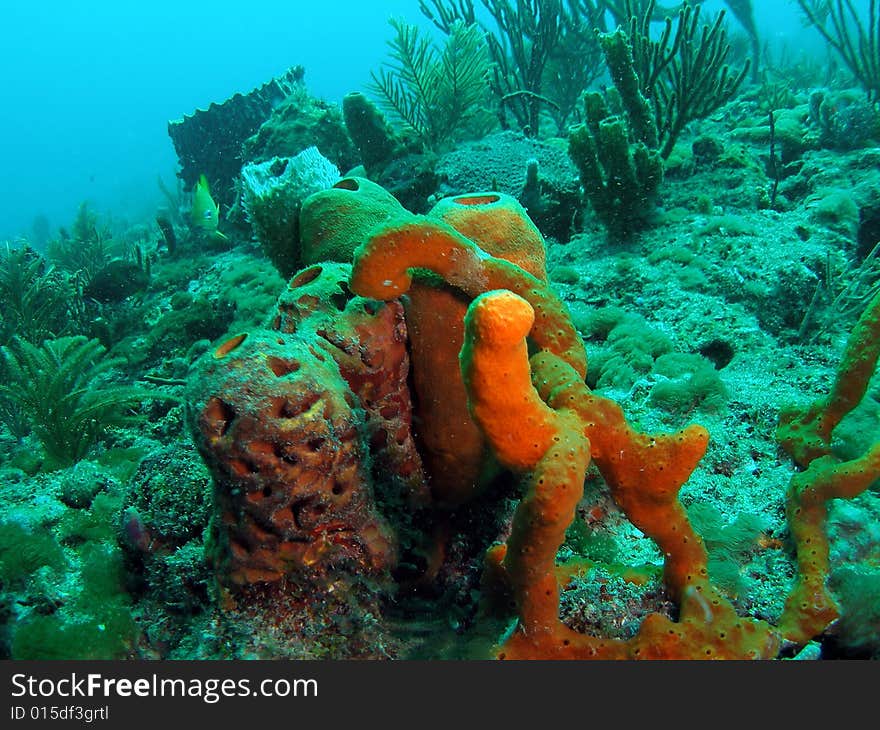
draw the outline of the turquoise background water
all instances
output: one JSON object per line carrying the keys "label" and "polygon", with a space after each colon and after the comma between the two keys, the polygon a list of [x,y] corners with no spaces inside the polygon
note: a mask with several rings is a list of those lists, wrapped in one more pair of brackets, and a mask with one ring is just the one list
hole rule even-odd
{"label": "turquoise background water", "polygon": [[[72,221],[79,203],[87,199],[94,209],[126,221],[150,220],[160,197],[156,176],[173,185],[176,157],[166,131],[168,121],[257,86],[295,64],[306,66],[306,83],[313,94],[337,102],[347,91],[362,89],[386,54],[386,42],[393,34],[386,20],[394,14],[429,29],[416,0],[308,2],[301,0],[254,0],[247,2],[188,0],[152,0],[148,2],[42,0],[1,0],[0,5],[0,164],[3,180],[0,202],[0,240],[31,234],[35,215],[46,216],[53,230]],[[795,7],[789,0],[755,3],[757,20],[765,39],[799,46],[813,38],[803,32]],[[710,13],[722,5],[715,0],[704,6]]]}

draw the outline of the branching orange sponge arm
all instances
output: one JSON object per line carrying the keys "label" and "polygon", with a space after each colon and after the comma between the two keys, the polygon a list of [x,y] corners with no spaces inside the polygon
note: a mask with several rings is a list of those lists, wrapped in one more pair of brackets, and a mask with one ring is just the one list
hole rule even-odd
{"label": "branching orange sponge arm", "polygon": [[779,628],[787,639],[796,642],[805,641],[822,632],[838,615],[838,609],[825,583],[829,570],[829,545],[826,533],[827,501],[836,498],[851,498],[861,493],[880,477],[880,443],[876,443],[860,457],[843,463],[832,454],[831,443],[833,431],[847,413],[853,410],[863,399],[880,355],[880,292],[870,302],[851,333],[831,392],[805,409],[795,407],[784,410],[781,415],[776,437],[784,449],[803,470],[792,477],[787,497],[787,516],[797,555],[798,577],[787,600]]}
{"label": "branching orange sponge arm", "polygon": [[666,582],[677,599],[686,599],[688,587],[699,586],[708,593],[707,555],[701,539],[692,528],[678,499],[679,491],[705,453],[710,438],[702,426],[692,425],[676,433],[651,435],[638,432],[630,426],[618,404],[592,392],[581,382],[574,391],[565,382],[565,366],[551,355],[539,352],[532,359],[533,381],[541,396],[554,408],[568,406],[577,412],[585,434],[591,445],[592,458],[609,487],[616,502],[635,525],[657,542],[666,557],[665,566]]}
{"label": "branching orange sponge arm", "polygon": [[780,415],[780,422],[777,432],[777,439],[798,466],[806,467],[812,460],[830,453],[830,445],[832,432],[844,417],[860,403],[864,396],[880,355],[880,291],[869,303],[850,336],[832,389],[828,396],[817,401],[805,411],[796,408],[783,411]]}
{"label": "branching orange sponge arm", "polygon": [[787,515],[797,554],[798,578],[787,600],[780,622],[780,630],[788,640],[799,643],[809,640],[823,631],[838,615],[837,607],[826,586],[826,580],[829,570],[829,546],[825,528],[828,500],[836,498],[852,498],[860,494],[880,478],[880,442],[861,456],[848,462],[840,462],[830,455],[814,460],[806,470],[793,476],[790,484],[787,502]]}
{"label": "branching orange sponge arm", "polygon": [[[499,650],[499,658],[628,658],[758,657],[775,655],[776,643],[766,623],[739,619],[733,608],[708,581],[706,553],[677,497],[679,488],[704,452],[708,436],[697,425],[676,434],[651,437],[630,428],[617,404],[592,394],[574,368],[549,352],[538,352],[529,361],[525,336],[532,326],[532,309],[526,301],[509,291],[492,291],[473,300],[465,320],[465,343],[460,360],[472,414],[503,464],[526,474],[526,493],[517,508],[506,545],[493,548],[487,556],[487,577],[511,590],[520,617],[517,627]],[[626,641],[583,635],[568,628],[559,618],[560,591],[554,561],[577,508],[591,454],[603,460],[603,474],[628,517],[656,541],[666,555],[666,581],[680,602],[679,623],[658,614],[647,616],[635,637]]]}
{"label": "branching orange sponge arm", "polygon": [[[499,648],[499,658],[669,658],[766,656],[775,653],[775,644],[764,623],[738,619],[732,606],[710,584],[706,570],[706,553],[677,498],[678,489],[705,450],[706,432],[696,426],[674,435],[652,437],[633,431],[614,402],[593,395],[573,368],[553,354],[541,351],[528,360],[525,336],[533,324],[529,303],[509,291],[495,291],[479,296],[469,307],[461,365],[473,415],[503,464],[526,475],[526,492],[515,513],[506,545],[491,549],[487,558],[487,576],[511,591],[520,618],[516,629]],[[629,518],[655,538],[666,555],[666,580],[681,603],[679,624],[657,613],[647,618],[636,636],[627,641],[582,635],[565,626],[559,618],[560,591],[554,562],[583,492],[583,480],[593,450],[604,460],[606,477]],[[603,443],[598,449],[591,443],[590,433]]]}
{"label": "branching orange sponge arm", "polygon": [[827,432],[823,434],[830,439],[830,433],[846,414],[853,410],[863,399],[869,382],[875,370],[880,352],[880,292],[878,292],[869,303],[856,325],[848,341],[842,362],[832,391],[828,398],[827,414],[823,425]]}
{"label": "branching orange sponge arm", "polygon": [[509,290],[526,300],[536,313],[529,335],[537,347],[552,352],[570,364],[584,378],[586,370],[586,357],[583,345],[568,316],[565,306],[546,284],[511,262],[491,256],[445,223],[423,216],[414,216],[405,220],[393,222],[375,229],[369,239],[356,250],[351,281],[352,290],[362,296],[383,300],[393,299],[406,293],[411,285],[413,270],[423,269],[431,271],[472,297],[494,290]]}

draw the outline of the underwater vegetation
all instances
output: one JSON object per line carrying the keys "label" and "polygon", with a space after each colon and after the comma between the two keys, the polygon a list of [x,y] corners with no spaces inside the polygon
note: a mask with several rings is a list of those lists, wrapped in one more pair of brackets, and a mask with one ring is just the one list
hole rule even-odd
{"label": "underwater vegetation", "polygon": [[4,306],[0,315],[0,342],[7,343],[15,334],[30,341],[39,342],[51,333],[63,331],[69,314],[68,305],[69,283],[60,275],[35,251],[26,245],[14,248],[8,244],[0,252],[0,290]]}
{"label": "underwater vegetation", "polygon": [[699,6],[694,10],[688,5],[678,18],[673,35],[669,23],[663,35],[657,41],[650,36],[650,14],[653,4],[649,4],[639,26],[634,15],[628,33],[619,28],[612,34],[601,34],[599,40],[616,93],[612,98],[594,91],[584,96],[585,123],[571,130],[569,151],[580,172],[581,182],[595,212],[617,236],[629,233],[652,212],[657,188],[663,179],[662,161],[669,158],[684,127],[692,121],[706,117],[731,99],[744,80],[749,68],[748,60],[738,72],[731,73],[726,58],[729,52],[721,13],[710,28],[704,27],[698,44],[696,39],[700,24]]}
{"label": "underwater vegetation", "polygon": [[874,3],[798,2],[803,16],[839,64],[833,73],[760,42],[753,3],[731,0],[712,17],[701,4],[624,0],[425,0],[413,8],[434,22],[435,33],[398,18],[390,24],[388,56],[367,85],[334,104],[311,95],[302,66],[168,124],[181,166],[177,185],[159,184],[165,204],[149,222],[113,221],[83,203],[71,226],[0,246],[0,655],[12,658],[194,658],[815,659],[880,657],[880,390],[875,374],[880,347],[880,116],[876,103],[880,21]]}
{"label": "underwater vegetation", "polygon": [[38,347],[23,339],[16,339],[2,349],[6,379],[0,390],[0,397],[8,410],[19,412],[27,428],[37,437],[51,463],[63,466],[79,461],[108,428],[131,422],[134,417],[131,407],[150,394],[132,388],[100,384],[104,376],[120,362],[105,357],[105,350],[99,341],[81,336],[45,339]]}
{"label": "underwater vegetation", "polygon": [[855,78],[867,92],[870,101],[876,101],[880,92],[880,71],[876,64],[877,45],[880,40],[880,24],[876,2],[869,2],[867,17],[863,17],[852,0],[798,0],[798,4],[808,21],[837,53]]}
{"label": "underwater vegetation", "polygon": [[418,27],[391,19],[396,35],[390,46],[395,64],[388,69],[381,69],[373,78],[373,91],[379,95],[384,107],[397,115],[416,135],[426,148],[433,149],[454,139],[467,129],[471,117],[479,114],[486,97],[489,60],[486,43],[477,26],[459,21],[450,26],[445,44],[439,50],[428,38],[420,37]]}

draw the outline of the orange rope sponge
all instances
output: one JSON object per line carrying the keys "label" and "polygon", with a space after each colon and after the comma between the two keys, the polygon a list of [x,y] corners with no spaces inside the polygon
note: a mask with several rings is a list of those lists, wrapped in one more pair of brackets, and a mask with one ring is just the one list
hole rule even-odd
{"label": "orange rope sponge", "polygon": [[[572,366],[550,353],[538,353],[529,361],[525,337],[533,325],[529,304],[509,291],[491,291],[473,300],[465,320],[465,344],[460,359],[473,413],[500,461],[511,469],[528,472],[528,491],[517,508],[507,545],[489,552],[490,574],[505,579],[513,594],[519,615],[519,627],[498,652],[504,658],[757,658],[775,655],[779,644],[774,631],[764,622],[738,618],[729,602],[709,583],[706,552],[678,500],[678,492],[704,453],[709,439],[705,429],[695,425],[674,434],[651,436],[634,431],[615,403],[591,393]],[[555,558],[582,494],[584,474],[592,456],[626,516],[656,542],[666,556],[665,569],[666,583],[680,604],[680,618],[677,623],[657,614],[647,617],[635,638],[625,641],[588,636],[571,630],[558,619],[559,595]]]}

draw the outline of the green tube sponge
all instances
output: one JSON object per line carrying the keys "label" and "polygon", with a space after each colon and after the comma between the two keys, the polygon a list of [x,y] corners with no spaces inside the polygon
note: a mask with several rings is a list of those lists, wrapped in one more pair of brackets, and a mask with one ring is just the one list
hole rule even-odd
{"label": "green tube sponge", "polygon": [[370,231],[377,226],[394,218],[408,218],[413,216],[395,198],[381,186],[365,178],[350,176],[339,181],[332,187],[309,196],[303,203],[300,215],[300,225],[303,266],[325,261],[352,263],[354,249],[369,238]]}

